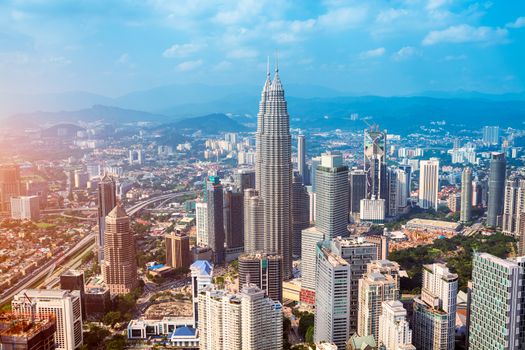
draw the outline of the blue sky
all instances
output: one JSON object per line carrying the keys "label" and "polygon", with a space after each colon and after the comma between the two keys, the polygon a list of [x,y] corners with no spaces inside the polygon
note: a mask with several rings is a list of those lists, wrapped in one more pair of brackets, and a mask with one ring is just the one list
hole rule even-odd
{"label": "blue sky", "polygon": [[200,0],[137,0],[119,1],[97,0],[56,1],[48,0],[0,0],[0,91],[33,93],[78,90],[115,96],[132,91],[168,84],[200,83],[217,84],[263,84],[267,56],[279,52],[281,74],[284,82],[325,85],[345,92],[390,95],[436,91],[472,90],[495,93],[524,91],[525,68],[525,0],[473,1],[434,0],[306,1],[248,0],[230,1]]}

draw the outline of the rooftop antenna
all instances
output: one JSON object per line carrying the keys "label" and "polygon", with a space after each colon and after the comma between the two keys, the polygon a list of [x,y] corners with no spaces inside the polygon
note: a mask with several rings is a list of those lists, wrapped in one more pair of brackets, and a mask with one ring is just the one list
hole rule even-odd
{"label": "rooftop antenna", "polygon": [[276,55],[275,53],[276,59],[275,57],[276,63],[275,72],[278,73],[279,71],[279,63],[278,50],[276,50]]}

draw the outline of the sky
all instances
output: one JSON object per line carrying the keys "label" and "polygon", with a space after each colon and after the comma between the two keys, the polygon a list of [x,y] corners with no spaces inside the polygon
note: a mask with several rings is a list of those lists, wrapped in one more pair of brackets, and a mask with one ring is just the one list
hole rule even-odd
{"label": "sky", "polygon": [[212,85],[260,84],[264,82],[267,56],[271,57],[272,67],[278,52],[280,73],[284,83],[320,85],[354,94],[398,95],[434,91],[452,91],[463,90],[493,93],[522,92],[525,87],[525,0],[466,1],[440,0],[291,1],[265,0],[133,0],[118,1],[100,0],[0,0],[0,92],[19,93],[35,93],[85,91],[114,97],[133,91],[171,84],[204,83]]}

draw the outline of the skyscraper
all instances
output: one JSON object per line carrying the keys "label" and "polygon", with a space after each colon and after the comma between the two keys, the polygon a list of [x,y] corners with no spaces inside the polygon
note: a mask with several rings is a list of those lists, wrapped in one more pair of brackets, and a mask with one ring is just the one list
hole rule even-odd
{"label": "skyscraper", "polygon": [[68,270],[60,275],[60,289],[64,290],[73,291],[79,291],[82,309],[82,319],[86,320],[87,314],[85,306],[85,300],[84,275],[84,271],[80,270]]}
{"label": "skyscraper", "polygon": [[306,153],[305,136],[303,135],[298,135],[297,138],[297,162],[299,175],[301,176],[303,183],[303,184],[308,185],[308,180],[306,164]]}
{"label": "skyscraper", "polygon": [[316,251],[318,242],[323,241],[324,237],[323,233],[315,226],[302,230],[301,253],[301,284],[300,299],[301,303],[305,303],[311,305],[315,305],[316,272],[317,267],[316,264]]}
{"label": "skyscraper", "polygon": [[116,193],[116,185],[113,179],[109,175],[105,175],[98,184],[98,234],[97,238],[98,256],[98,261],[100,265],[104,258],[105,220],[106,216],[114,209],[117,204]]}
{"label": "skyscraper", "polygon": [[279,255],[269,255],[262,253],[255,254],[244,254],[239,257],[239,285],[253,284],[265,292],[265,294],[273,300],[276,301],[282,302],[282,257]]}
{"label": "skyscraper", "polygon": [[258,127],[256,135],[257,151],[256,178],[257,182],[256,186],[263,201],[264,213],[264,224],[265,252],[275,254],[283,255],[283,276],[286,280],[291,277],[292,269],[292,207],[291,203],[292,197],[292,176],[291,147],[291,136],[289,130],[289,119],[284,92],[279,76],[278,67],[276,69],[274,78],[270,85],[269,72],[262,94],[258,120]]}
{"label": "skyscraper", "polygon": [[117,205],[106,217],[106,222],[104,244],[104,259],[102,268],[104,279],[112,294],[125,294],[129,293],[138,286],[135,241],[132,233],[130,229],[130,220],[124,209],[121,205]]}
{"label": "skyscraper", "polygon": [[405,208],[408,204],[408,200],[410,197],[410,170],[406,169],[411,167],[405,165],[404,167],[400,167],[396,169],[397,189],[397,208]]}
{"label": "skyscraper", "polygon": [[472,214],[471,215],[472,207],[472,171],[470,167],[465,167],[462,173],[461,198],[460,215],[460,221],[464,222],[468,222],[471,220]]}
{"label": "skyscraper", "polygon": [[316,193],[316,176],[317,172],[316,171],[321,162],[321,157],[319,156],[317,157],[313,157],[311,160],[311,165],[309,169],[310,180],[310,184],[312,188],[312,192]]}
{"label": "skyscraper", "polygon": [[321,163],[317,168],[316,182],[317,190],[316,203],[321,210],[317,210],[315,223],[318,228],[324,235],[324,239],[329,240],[337,236],[347,236],[349,233],[347,229],[348,219],[348,167],[344,165],[341,154],[337,153],[324,153],[321,157]]}
{"label": "skyscraper", "polygon": [[292,187],[292,241],[292,253],[294,257],[301,257],[301,240],[302,230],[306,228],[310,225],[309,213],[310,201],[310,197],[302,181],[302,177],[298,172],[294,172],[294,175]]}
{"label": "skyscraper", "polygon": [[22,188],[20,176],[20,170],[19,166],[15,165],[4,165],[0,167],[0,213],[9,213],[11,210],[11,205],[10,201],[11,197],[16,197],[22,195]]}
{"label": "skyscraper", "polygon": [[234,182],[236,187],[240,193],[244,193],[244,189],[245,190],[249,188],[255,188],[255,178],[256,178],[254,169],[248,169],[244,168],[242,169],[238,169],[235,174],[234,172],[233,178],[234,176]]}
{"label": "skyscraper", "polygon": [[387,182],[386,205],[386,215],[390,217],[395,217],[398,213],[398,174],[397,169],[391,168],[387,168]]}
{"label": "skyscraper", "polygon": [[17,315],[10,313],[4,312],[0,314],[0,345],[3,350],[52,350],[56,349],[54,336],[56,332],[56,321],[52,316],[46,317],[33,317],[25,315]]}
{"label": "skyscraper", "polygon": [[13,312],[16,315],[27,317],[29,315],[33,316],[44,317],[52,315],[55,319],[56,323],[55,343],[57,350],[74,350],[80,348],[83,341],[81,308],[80,291],[55,290],[35,289],[26,289],[15,295],[11,303]]}
{"label": "skyscraper", "polygon": [[386,200],[388,187],[386,176],[387,176],[386,161],[386,132],[380,131],[378,126],[376,125],[371,127],[364,132],[364,162],[367,179],[367,198],[371,199],[372,197],[384,199]]}
{"label": "skyscraper", "polygon": [[259,350],[282,349],[283,345],[283,336],[282,307],[280,303],[266,296],[264,292],[253,285],[245,285],[238,294],[230,294],[223,290],[215,290],[211,286],[203,289],[199,294],[198,309],[199,318],[200,350],[228,350],[232,349]]}
{"label": "skyscraper", "polygon": [[199,320],[198,313],[198,300],[200,292],[205,288],[213,283],[213,267],[208,261],[204,260],[197,260],[190,266],[192,287],[192,294],[193,314],[194,324],[197,329]]}
{"label": "skyscraper", "polygon": [[456,314],[456,303],[458,287],[458,275],[451,273],[447,267],[443,264],[434,263],[436,264],[424,265],[423,270],[423,283],[421,293],[421,297],[414,299],[413,329],[414,343],[417,349],[426,350],[433,350],[437,349],[450,350],[454,349],[455,326]]}
{"label": "skyscraper", "polygon": [[349,192],[350,190],[349,199],[349,209],[350,213],[357,217],[360,212],[360,200],[366,198],[366,187],[367,179],[364,170],[360,169],[353,169],[349,175]]}
{"label": "skyscraper", "polygon": [[498,145],[499,143],[499,126],[484,126],[483,129],[483,143],[490,146],[493,145]]}
{"label": "skyscraper", "polygon": [[208,246],[209,242],[208,241],[208,209],[207,202],[196,202],[196,239],[197,245],[204,245]]}
{"label": "skyscraper", "polygon": [[226,248],[236,248],[243,247],[244,243],[244,200],[243,193],[237,191],[229,187],[224,193],[224,215],[225,237]]}
{"label": "skyscraper", "polygon": [[396,300],[384,301],[382,304],[382,312],[379,318],[379,331],[378,344],[381,349],[390,350],[416,350],[415,346],[412,345],[412,331],[410,330],[409,323],[406,319],[407,317],[407,312],[400,301]]}
{"label": "skyscraper", "polygon": [[258,191],[254,189],[246,189],[244,193],[244,252],[249,253],[264,252],[264,209],[261,197],[258,195]]}
{"label": "skyscraper", "polygon": [[40,215],[40,198],[37,196],[21,196],[17,197],[11,197],[11,218],[21,220],[31,220],[35,221],[39,219]]}
{"label": "skyscraper", "polygon": [[439,190],[439,160],[435,158],[431,158],[430,160],[422,160],[420,163],[419,190],[419,206],[424,209],[428,209],[432,208],[435,210],[437,210],[439,202],[438,198]]}
{"label": "skyscraper", "polygon": [[504,207],[502,219],[502,229],[504,233],[517,235],[521,234],[519,222],[525,215],[525,180],[519,176],[514,175],[506,181],[505,186]]}
{"label": "skyscraper", "polygon": [[504,203],[505,182],[506,172],[506,161],[504,153],[492,152],[491,158],[489,180],[489,188],[487,208],[487,226],[492,227],[496,227],[501,225],[501,217],[503,213]]}
{"label": "skyscraper", "polygon": [[224,245],[225,241],[224,223],[223,206],[223,187],[218,177],[214,176],[209,176],[207,187],[208,199],[207,206],[208,226],[207,224],[208,232],[208,245],[213,251],[214,258],[213,259],[215,264],[223,264],[225,257]]}
{"label": "skyscraper", "polygon": [[187,234],[177,231],[165,234],[166,258],[166,264],[174,268],[188,268],[191,263],[190,247],[189,246],[190,237]]}
{"label": "skyscraper", "polygon": [[472,282],[469,340],[469,348],[479,350],[499,349],[508,350],[517,350],[523,348],[523,342],[525,322],[523,313],[524,301],[522,282],[524,278],[523,257],[516,261],[512,261],[498,258],[487,253],[475,253],[473,259]]}

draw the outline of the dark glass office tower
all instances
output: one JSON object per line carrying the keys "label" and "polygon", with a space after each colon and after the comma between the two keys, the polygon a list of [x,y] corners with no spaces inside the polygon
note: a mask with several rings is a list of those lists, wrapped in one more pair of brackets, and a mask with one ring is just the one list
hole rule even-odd
{"label": "dark glass office tower", "polygon": [[223,187],[218,176],[210,176],[207,185],[207,198],[208,220],[208,239],[210,247],[213,251],[214,257],[213,259],[215,264],[222,264],[224,261],[224,252],[225,234],[224,227],[223,204]]}
{"label": "dark glass office tower", "polygon": [[503,213],[506,170],[506,161],[504,153],[493,152],[491,158],[489,180],[488,206],[487,215],[487,226],[492,227],[496,227],[501,226],[501,218]]}

